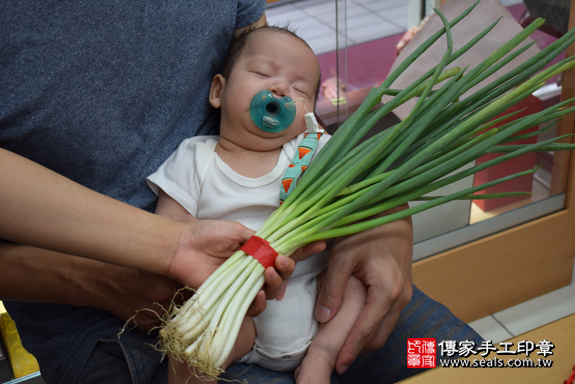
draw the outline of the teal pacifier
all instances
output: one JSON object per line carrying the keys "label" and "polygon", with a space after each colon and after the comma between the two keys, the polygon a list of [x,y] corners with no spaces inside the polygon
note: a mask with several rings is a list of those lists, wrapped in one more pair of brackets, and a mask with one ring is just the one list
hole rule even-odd
{"label": "teal pacifier", "polygon": [[250,106],[250,114],[252,119],[256,126],[264,131],[273,133],[282,131],[289,127],[295,118],[296,112],[296,108],[292,99],[288,96],[277,99],[273,96],[272,92],[268,90],[262,90],[255,95],[252,100]]}

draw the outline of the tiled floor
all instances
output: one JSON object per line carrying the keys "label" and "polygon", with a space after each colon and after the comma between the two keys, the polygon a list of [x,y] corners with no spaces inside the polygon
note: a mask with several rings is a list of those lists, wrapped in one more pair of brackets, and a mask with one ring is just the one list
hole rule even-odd
{"label": "tiled floor", "polygon": [[[408,1],[404,0],[359,0],[337,1],[338,9],[337,18],[340,22],[336,25],[336,0],[312,0],[284,1],[271,4],[266,11],[266,15],[270,24],[284,25],[288,23],[305,39],[317,55],[336,50],[336,27],[340,34],[339,46],[344,48],[345,44],[343,31],[347,22],[347,42],[348,46],[362,43],[393,35],[401,34],[407,30],[408,8]],[[343,15],[347,13],[347,21]]]}
{"label": "tiled floor", "polygon": [[571,285],[564,287],[528,301],[519,304],[470,323],[470,326],[486,339],[492,340],[495,343],[521,334],[569,315],[575,313],[575,284],[572,279]]}
{"label": "tiled floor", "polygon": [[[343,16],[345,9],[347,16],[347,45],[351,46],[391,36],[403,34],[408,28],[408,0],[283,0],[268,6],[266,13],[269,23],[283,25],[287,23],[296,28],[298,33],[307,41],[318,56],[335,50],[336,46],[336,1],[338,5],[339,30],[340,34],[339,43],[342,48],[346,42],[341,31],[345,20]],[[546,324],[575,312],[575,283],[568,286],[472,322],[471,326],[486,339],[490,339],[495,343],[509,338]],[[522,3],[522,0],[501,0],[502,4],[507,7]]]}

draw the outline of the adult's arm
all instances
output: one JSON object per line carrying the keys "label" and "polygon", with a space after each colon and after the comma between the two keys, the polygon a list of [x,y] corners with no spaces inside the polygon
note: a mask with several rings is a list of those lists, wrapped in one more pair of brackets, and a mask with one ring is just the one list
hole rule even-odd
{"label": "adult's arm", "polygon": [[166,219],[105,196],[80,185],[27,159],[5,150],[0,150],[0,178],[10,182],[0,183],[0,204],[2,208],[0,224],[0,237],[19,243],[138,269],[166,276],[195,287],[194,275],[208,272],[211,266],[220,263],[217,259],[227,257],[250,237],[251,231],[237,223],[223,222],[182,223]]}
{"label": "adult's arm", "polygon": [[[137,309],[153,306],[154,302],[167,303],[173,296],[175,289],[181,286],[173,279],[196,288],[203,281],[253,233],[236,222],[176,222],[141,210],[92,191],[16,154],[0,149],[0,176],[11,183],[0,183],[0,204],[3,208],[0,218],[0,237],[14,241],[21,244],[0,244],[0,298],[38,302],[51,302],[98,307],[109,311],[125,320],[131,317]],[[285,265],[278,263],[275,268],[281,273],[266,275],[268,297],[276,297],[283,277],[293,272],[293,262]],[[138,323],[143,329],[155,325],[156,318],[143,311]],[[253,316],[264,308],[252,308]],[[70,254],[83,256],[94,260],[81,259]],[[317,251],[311,248],[307,252]]]}
{"label": "adult's arm", "polygon": [[131,320],[141,329],[148,330],[161,324],[159,317],[151,311],[138,311],[148,307],[161,316],[164,308],[168,308],[176,290],[181,288],[181,284],[162,276],[130,268],[122,267],[89,259],[63,254],[34,247],[17,244],[0,243],[0,281],[0,299],[7,300],[54,303],[81,306],[89,306],[106,310],[125,322],[137,313],[139,314]]}
{"label": "adult's arm", "polygon": [[[64,178],[49,170],[8,151],[0,149],[0,177],[11,182],[0,185],[0,204],[3,208],[0,236],[17,242],[100,260],[170,276],[174,269],[171,263],[185,239],[190,240],[190,227],[198,227],[197,222],[185,225],[155,216],[92,191]],[[246,229],[234,223],[204,223],[202,232],[208,232],[212,234],[208,239],[224,235],[230,238],[217,249],[207,244],[211,256],[221,256],[238,247],[249,235]],[[252,25],[236,30],[237,35],[247,28],[266,25],[265,14]],[[65,232],[67,239],[61,239]],[[100,242],[104,237],[108,241]]]}
{"label": "adult's arm", "polygon": [[[316,318],[323,322],[329,320],[339,309],[348,277],[353,274],[364,282],[368,290],[367,302],[339,354],[336,364],[337,371],[342,374],[360,353],[379,349],[383,346],[398,320],[401,312],[411,299],[412,293],[412,279],[411,274],[413,239],[412,219],[408,217],[367,231],[337,239],[329,260],[326,277],[320,290],[316,307]],[[408,208],[406,204],[381,214],[386,215]]]}
{"label": "adult's arm", "polygon": [[[75,255],[165,276],[186,285],[197,288],[218,266],[251,236],[252,231],[235,222],[200,220],[180,222],[161,217],[136,208],[93,191],[14,153],[0,149],[0,178],[11,183],[0,183],[0,204],[3,208],[0,218],[0,237],[19,243],[71,255]],[[271,274],[267,280],[271,288],[270,296],[275,296],[280,288],[281,277]],[[293,263],[280,269],[293,271]],[[69,259],[61,257],[65,264]],[[20,285],[13,283],[12,289]],[[52,253],[49,257],[59,257]],[[5,272],[11,268],[2,268]]]}
{"label": "adult's arm", "polygon": [[[108,310],[124,320],[131,317],[136,309],[153,306],[153,302],[165,303],[172,298],[174,289],[182,285],[160,275],[132,268],[117,266],[106,263],[30,246],[0,243],[0,293],[0,299],[8,299],[38,302],[48,302],[97,307]],[[27,206],[16,188],[16,183],[7,182],[0,185],[11,189],[7,194],[5,189],[0,191],[0,206],[12,209],[10,213],[5,209],[0,216],[5,232],[1,237],[11,238],[16,241],[24,241],[34,235],[33,228],[42,227],[47,221],[49,226],[55,225],[57,216],[40,219],[36,218],[35,205]],[[16,155],[0,149],[0,174],[4,180],[17,180],[24,168],[10,168],[19,165]],[[42,209],[51,196],[43,193],[60,185],[42,185],[41,178],[30,183],[30,178],[24,194],[40,197],[39,203]],[[61,247],[64,243],[68,242],[73,234],[82,231],[73,231],[67,234],[65,241],[58,241],[54,238],[46,245],[46,232],[41,232],[44,237],[28,243],[70,251],[71,246]],[[87,247],[79,254],[125,264],[115,253],[97,254],[103,247]],[[142,328],[149,328],[157,324],[155,316],[140,322],[140,318],[149,312],[142,312],[138,319],[138,325]],[[158,247],[141,253],[150,257],[141,259],[140,266],[144,265],[162,244],[155,243]],[[16,220],[25,225],[26,233],[16,233],[18,228],[8,228]],[[69,190],[62,190],[58,192],[75,202],[77,197]],[[129,228],[123,227],[120,234],[116,234],[116,240],[128,235]],[[253,26],[258,26],[266,23],[265,14]],[[115,230],[109,227],[103,229],[104,235]],[[274,296],[276,291],[266,289],[266,293]],[[101,195],[97,202],[105,204]],[[131,217],[131,221],[139,221],[138,217]],[[99,204],[92,207],[97,212]],[[142,238],[145,231],[137,234]],[[24,211],[17,210],[24,205]],[[77,213],[83,213],[83,206]],[[82,225],[82,221],[78,221],[76,225]],[[58,227],[62,226],[63,222],[58,222]],[[123,248],[130,247],[127,242]],[[50,172],[43,168],[41,172]],[[94,235],[92,246],[96,242]],[[142,242],[140,248],[146,248]],[[10,217],[12,221],[3,220]],[[131,240],[137,241],[134,235]]]}

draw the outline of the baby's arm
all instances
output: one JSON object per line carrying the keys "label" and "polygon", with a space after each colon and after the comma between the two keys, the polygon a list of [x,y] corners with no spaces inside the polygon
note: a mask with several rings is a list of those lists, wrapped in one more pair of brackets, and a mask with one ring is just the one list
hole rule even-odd
{"label": "baby's arm", "polygon": [[195,219],[186,209],[175,200],[168,195],[161,189],[159,189],[158,200],[156,208],[155,213],[156,214],[173,218],[185,217],[186,216]]}
{"label": "baby's arm", "polygon": [[[319,331],[310,346],[301,366],[295,371],[295,377],[298,384],[304,383],[321,384],[329,384],[331,373],[333,372],[338,355],[345,343],[346,339],[355,323],[359,314],[365,305],[367,294],[366,287],[361,281],[352,275],[349,279],[345,290],[341,306],[336,315],[328,322],[320,324]],[[326,273],[324,272],[317,278],[320,278]]]}
{"label": "baby's arm", "polygon": [[[252,349],[255,339],[255,327],[252,318],[245,317],[235,344],[225,364],[225,368],[246,354]],[[168,373],[168,384],[178,384],[213,383],[210,381],[201,380],[192,374],[186,363],[170,358],[170,365]],[[190,215],[186,209],[160,189],[157,207],[155,213],[175,218],[187,216],[192,220],[198,220]]]}

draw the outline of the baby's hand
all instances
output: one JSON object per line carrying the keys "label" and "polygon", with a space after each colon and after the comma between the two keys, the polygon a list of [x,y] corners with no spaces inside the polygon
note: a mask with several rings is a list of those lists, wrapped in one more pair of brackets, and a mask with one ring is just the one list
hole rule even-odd
{"label": "baby's hand", "polygon": [[338,355],[339,351],[333,350],[333,346],[314,340],[310,346],[302,363],[297,369],[294,374],[295,379],[297,384],[330,384],[330,378],[335,366],[335,362]]}

